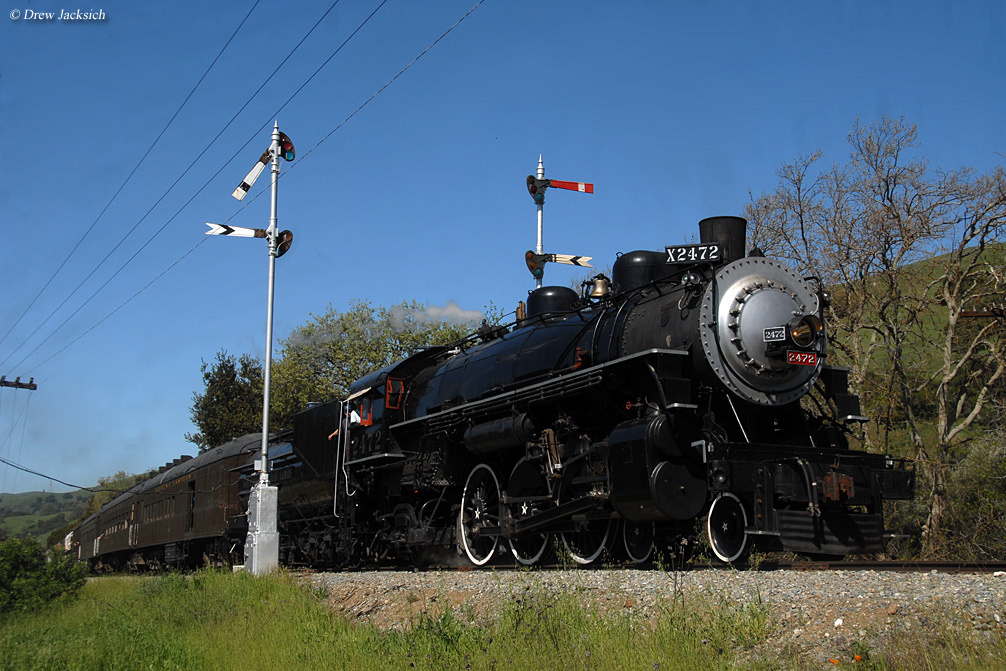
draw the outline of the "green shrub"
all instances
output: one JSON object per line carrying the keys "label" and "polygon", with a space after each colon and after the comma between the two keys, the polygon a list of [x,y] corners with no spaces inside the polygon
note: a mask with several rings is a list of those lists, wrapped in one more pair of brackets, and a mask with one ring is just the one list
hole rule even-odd
{"label": "green shrub", "polygon": [[0,542],[0,612],[33,610],[60,598],[73,596],[82,588],[86,580],[87,566],[55,551],[51,561],[47,561],[45,550],[32,538],[10,538]]}
{"label": "green shrub", "polygon": [[1002,532],[1002,522],[1006,509],[1006,452],[1003,447],[1003,432],[995,431],[977,441],[964,459],[958,463],[949,478],[948,495],[949,510],[940,541],[940,548],[944,557],[972,561],[1002,560],[1006,557],[1006,538]]}

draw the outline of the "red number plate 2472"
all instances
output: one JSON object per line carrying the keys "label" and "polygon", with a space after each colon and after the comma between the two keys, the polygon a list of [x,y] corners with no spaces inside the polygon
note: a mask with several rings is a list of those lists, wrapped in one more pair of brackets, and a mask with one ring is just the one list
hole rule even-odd
{"label": "red number plate 2472", "polygon": [[789,364],[804,365],[816,366],[818,362],[818,357],[817,353],[811,352],[789,351],[787,353],[787,360]]}

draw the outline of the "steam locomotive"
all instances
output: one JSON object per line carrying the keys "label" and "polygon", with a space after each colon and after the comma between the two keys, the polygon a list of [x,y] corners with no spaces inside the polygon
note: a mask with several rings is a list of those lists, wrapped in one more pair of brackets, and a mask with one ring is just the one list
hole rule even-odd
{"label": "steam locomotive", "polygon": [[[696,533],[705,533],[711,553],[722,562],[741,563],[752,548],[832,557],[883,552],[886,542],[883,501],[912,497],[915,483],[913,462],[849,449],[849,426],[863,421],[858,397],[849,392],[847,369],[827,364],[826,291],[815,278],[803,278],[756,250],[745,256],[746,221],[732,216],[700,221],[700,243],[623,254],[614,262],[611,279],[597,274],[580,291],[554,286],[532,290],[512,325],[487,326],[457,347],[431,347],[354,382],[347,397],[312,406],[296,416],[293,428],[272,437],[270,480],[279,487],[281,561],[330,567],[378,561],[421,562],[452,554],[478,567],[506,557],[526,566],[540,562],[555,547],[579,564],[589,564],[614,551],[644,563],[655,549],[672,559],[684,557]],[[183,500],[171,510],[172,528],[159,544],[144,545],[150,520],[128,509],[142,504],[144,492],[119,497],[119,526],[102,523],[116,511],[103,509],[73,533],[82,559],[124,563],[238,559],[247,521],[240,499],[250,476],[254,436],[219,448],[220,456],[173,466],[148,487]],[[184,474],[202,469],[218,470],[215,488],[191,485]],[[201,506],[214,511],[200,530],[197,519]]]}

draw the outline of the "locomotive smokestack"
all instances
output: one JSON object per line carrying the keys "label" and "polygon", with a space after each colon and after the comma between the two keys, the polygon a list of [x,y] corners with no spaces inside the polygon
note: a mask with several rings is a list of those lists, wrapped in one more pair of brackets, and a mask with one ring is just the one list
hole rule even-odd
{"label": "locomotive smokestack", "polygon": [[704,219],[699,222],[700,234],[700,242],[705,243],[718,243],[721,247],[721,263],[730,263],[745,256],[746,240],[746,220],[740,217],[732,216],[719,216]]}

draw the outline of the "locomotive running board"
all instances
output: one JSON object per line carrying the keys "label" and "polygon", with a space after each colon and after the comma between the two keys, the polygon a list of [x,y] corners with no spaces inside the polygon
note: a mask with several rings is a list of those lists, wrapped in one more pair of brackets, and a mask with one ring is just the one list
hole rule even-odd
{"label": "locomotive running board", "polygon": [[406,455],[401,453],[393,453],[388,452],[384,453],[375,454],[360,458],[344,462],[344,466],[350,466],[365,462],[381,459],[402,459],[406,458]]}
{"label": "locomotive running board", "polygon": [[445,420],[449,424],[478,413],[491,414],[496,409],[506,407],[513,403],[525,403],[535,400],[540,400],[577,391],[581,391],[597,385],[603,381],[602,372],[650,357],[670,356],[675,357],[689,357],[688,351],[653,348],[540,382],[518,389],[418,417],[390,426],[391,432],[427,423]]}

